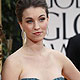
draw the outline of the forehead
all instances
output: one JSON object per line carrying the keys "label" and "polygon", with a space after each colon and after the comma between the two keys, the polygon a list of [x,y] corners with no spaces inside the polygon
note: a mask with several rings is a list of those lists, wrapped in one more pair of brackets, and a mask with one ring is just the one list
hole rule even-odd
{"label": "forehead", "polygon": [[30,8],[24,10],[23,13],[23,17],[37,17],[43,14],[46,16],[46,12],[44,8],[39,7],[35,8],[34,7],[30,7]]}

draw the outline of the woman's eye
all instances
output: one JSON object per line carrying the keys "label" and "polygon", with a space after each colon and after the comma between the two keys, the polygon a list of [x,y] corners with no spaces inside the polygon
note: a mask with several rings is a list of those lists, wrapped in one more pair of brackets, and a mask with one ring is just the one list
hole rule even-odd
{"label": "woman's eye", "polygon": [[45,20],[45,18],[40,18],[40,20],[41,22]]}
{"label": "woman's eye", "polygon": [[31,20],[29,20],[25,22],[29,23],[32,23],[34,21]]}

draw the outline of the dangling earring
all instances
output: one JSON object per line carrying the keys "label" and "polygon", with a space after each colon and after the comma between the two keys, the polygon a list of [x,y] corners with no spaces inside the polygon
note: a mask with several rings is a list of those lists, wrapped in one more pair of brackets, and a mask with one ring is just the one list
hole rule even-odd
{"label": "dangling earring", "polygon": [[47,33],[46,33],[48,37],[49,33],[49,28],[47,26]]}
{"label": "dangling earring", "polygon": [[26,38],[27,40],[26,35],[26,34],[23,30],[22,28],[21,37],[22,35],[23,45],[26,43]]}

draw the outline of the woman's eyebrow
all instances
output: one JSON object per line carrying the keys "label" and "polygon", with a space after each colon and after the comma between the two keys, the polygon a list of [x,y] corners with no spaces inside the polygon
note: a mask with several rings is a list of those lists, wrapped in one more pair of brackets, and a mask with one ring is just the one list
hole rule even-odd
{"label": "woman's eyebrow", "polygon": [[39,18],[46,15],[43,14],[39,16]]}
{"label": "woman's eyebrow", "polygon": [[28,18],[24,18],[27,19],[33,19],[30,17],[26,17]]}
{"label": "woman's eyebrow", "polygon": [[[39,18],[46,15],[43,14],[39,16]],[[27,19],[32,19],[32,17],[26,17],[28,18],[24,18]]]}

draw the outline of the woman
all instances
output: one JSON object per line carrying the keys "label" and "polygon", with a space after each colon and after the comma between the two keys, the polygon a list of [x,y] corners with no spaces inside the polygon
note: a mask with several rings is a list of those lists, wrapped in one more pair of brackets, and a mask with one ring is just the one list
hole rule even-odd
{"label": "woman", "polygon": [[22,30],[26,33],[27,39],[27,40],[24,46],[22,47],[17,51],[8,57],[5,62],[2,71],[2,80],[64,80],[63,76],[61,75],[63,74],[68,78],[71,80],[80,80],[80,74],[79,72],[71,62],[70,60],[69,60],[59,52],[51,49],[49,49],[43,46],[43,39],[46,34],[46,32],[48,24],[48,8],[46,2],[46,0],[18,0],[16,7],[16,13],[18,20],[20,26]]}

